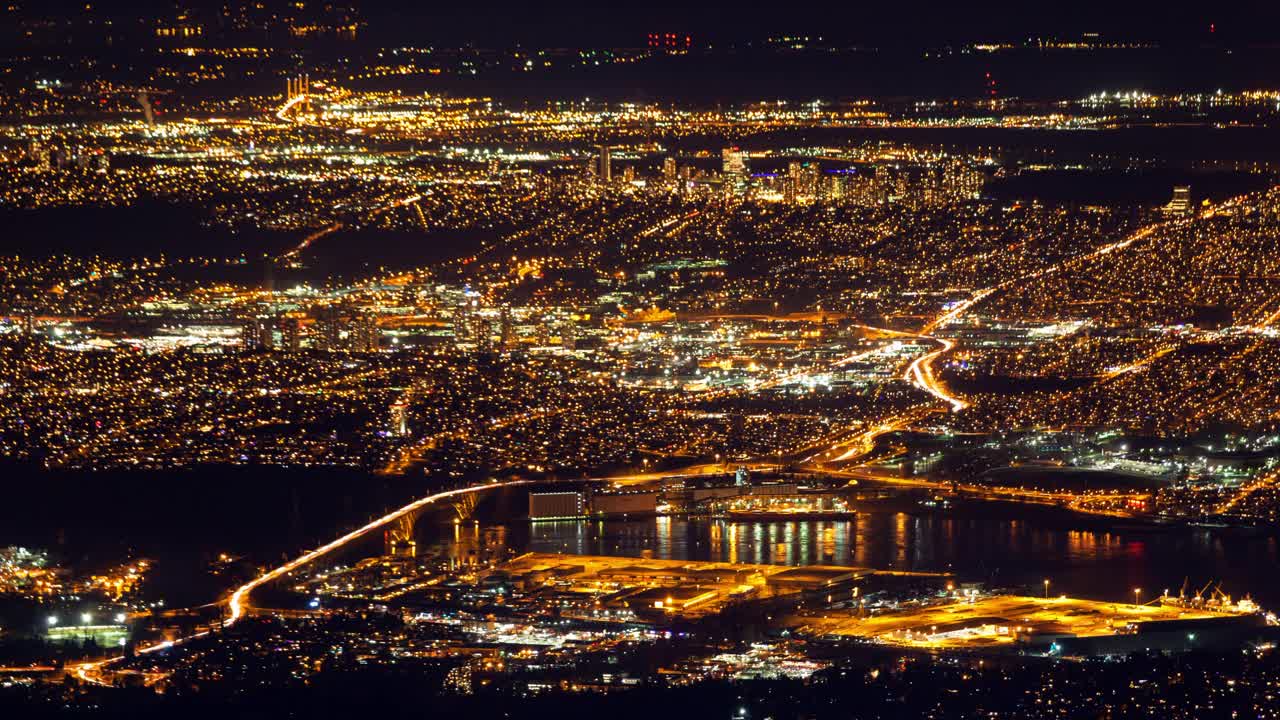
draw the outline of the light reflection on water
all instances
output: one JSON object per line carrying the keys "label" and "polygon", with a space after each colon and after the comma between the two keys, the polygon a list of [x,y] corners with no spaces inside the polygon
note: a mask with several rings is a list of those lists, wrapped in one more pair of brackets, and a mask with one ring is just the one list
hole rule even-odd
{"label": "light reflection on water", "polygon": [[734,522],[704,518],[655,517],[643,519],[506,523],[505,540],[514,551],[611,555],[788,565],[833,564],[887,569],[956,572],[963,578],[1010,586],[1042,587],[1043,578],[1051,579],[1053,591],[1116,600],[1130,597],[1135,586],[1154,594],[1166,588],[1176,593],[1186,577],[1195,590],[1211,579],[1223,581],[1223,590],[1238,596],[1249,592],[1270,609],[1280,609],[1280,585],[1272,581],[1280,570],[1280,554],[1275,537],[1240,534],[1217,535],[1203,530],[1163,530],[1148,532],[1120,532],[1062,527],[1036,520],[961,513],[871,512],[840,520]]}

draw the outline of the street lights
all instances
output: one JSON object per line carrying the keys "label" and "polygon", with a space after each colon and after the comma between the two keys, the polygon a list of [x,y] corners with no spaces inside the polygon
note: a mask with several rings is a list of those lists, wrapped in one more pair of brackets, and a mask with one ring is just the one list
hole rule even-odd
{"label": "street lights", "polygon": [[47,619],[47,623],[50,627],[58,625],[59,619],[55,616],[50,615]]}
{"label": "street lights", "polygon": [[1043,580],[1044,594],[1044,598],[1047,599],[1049,590],[1050,580],[1046,578]]}
{"label": "street lights", "polygon": [[1135,604],[1140,604],[1139,600],[1141,592],[1141,587],[1135,587],[1133,591],[1135,599]]}

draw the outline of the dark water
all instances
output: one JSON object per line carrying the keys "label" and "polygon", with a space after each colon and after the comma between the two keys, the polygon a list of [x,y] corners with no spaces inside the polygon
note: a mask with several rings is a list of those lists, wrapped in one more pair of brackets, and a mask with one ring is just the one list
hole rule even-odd
{"label": "dark water", "polygon": [[1120,531],[1090,528],[1085,520],[1074,524],[1071,517],[1034,509],[974,506],[943,512],[867,512],[848,520],[738,523],[711,519],[656,518],[622,521],[506,523],[505,542],[515,550],[640,557],[649,550],[655,558],[705,560],[790,565],[827,563],[884,569],[955,572],[961,580],[983,581],[1004,587],[1025,587],[1036,593],[1043,592],[1043,579],[1050,579],[1050,591],[1109,600],[1131,600],[1136,587],[1147,600],[1166,589],[1176,594],[1186,578],[1194,591],[1211,580],[1222,583],[1223,591],[1238,597],[1248,592],[1270,610],[1280,607],[1280,543],[1275,536],[1226,531],[1179,529]]}
{"label": "dark water", "polygon": [[[1105,599],[1130,599],[1135,586],[1147,595],[1168,588],[1175,593],[1187,577],[1195,589],[1214,579],[1233,596],[1248,592],[1270,609],[1280,608],[1280,542],[1275,535],[1186,529],[1122,530],[1057,511],[1011,505],[966,504],[945,512],[864,512],[849,520],[737,523],[698,518],[650,518],[631,521],[528,523],[526,492],[511,490],[487,494],[476,511],[481,524],[470,543],[499,543],[514,551],[556,552],[669,558],[780,564],[828,563],[890,569],[956,572],[960,578],[1042,591],[1042,579],[1050,578],[1052,591]],[[111,563],[130,553],[158,560],[156,590],[172,601],[206,602],[225,588],[201,586],[208,556],[221,551],[243,554],[256,563],[271,564],[333,538],[383,512],[439,488],[431,478],[380,478],[353,471],[227,468],[145,473],[54,473],[6,465],[3,469],[6,502],[0,503],[0,545],[23,544],[46,547],[78,567]],[[446,505],[419,520],[420,543],[455,542],[452,511]],[[345,555],[379,553],[382,538],[376,533]]]}

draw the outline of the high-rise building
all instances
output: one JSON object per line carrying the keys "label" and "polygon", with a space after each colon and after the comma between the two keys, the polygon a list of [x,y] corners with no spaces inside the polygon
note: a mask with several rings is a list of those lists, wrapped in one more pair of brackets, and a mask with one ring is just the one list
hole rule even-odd
{"label": "high-rise building", "polygon": [[550,345],[551,329],[547,316],[539,317],[535,329],[535,345],[539,347],[546,347]]}
{"label": "high-rise building", "polygon": [[259,342],[261,347],[265,349],[273,349],[275,346],[274,329],[274,324],[270,318],[260,318],[257,325],[259,336]]}
{"label": "high-rise building", "polygon": [[948,163],[943,167],[940,187],[942,199],[946,201],[964,201],[976,199],[980,196],[984,179],[982,173],[964,162],[954,161]]}
{"label": "high-rise building", "polygon": [[814,198],[818,197],[821,193],[820,183],[822,178],[819,165],[816,163],[810,163],[805,166],[803,176],[803,181],[800,190],[801,194]]}
{"label": "high-rise building", "polygon": [[745,175],[747,171],[746,154],[737,147],[728,147],[722,149],[722,172],[727,175]]}
{"label": "high-rise building", "polygon": [[612,182],[611,163],[611,147],[607,145],[599,145],[598,168],[598,178],[601,183],[608,184]]}
{"label": "high-rise building", "polygon": [[788,165],[787,175],[783,178],[783,198],[785,203],[789,204],[793,204],[797,203],[802,179],[802,167],[800,163],[796,161],[791,161]]}
{"label": "high-rise building", "polygon": [[333,352],[341,349],[341,319],[340,314],[335,308],[324,308],[318,313],[315,325],[315,334],[313,340],[313,346],[317,349],[324,351]]}
{"label": "high-rise building", "polygon": [[693,168],[687,165],[679,168],[677,173],[678,181],[678,188],[679,193],[683,194],[689,191],[693,176]]}
{"label": "high-rise building", "polygon": [[825,179],[824,183],[826,187],[825,195],[827,200],[832,201],[838,201],[843,199],[845,195],[845,184],[844,177],[840,175],[833,175]]}
{"label": "high-rise building", "polygon": [[471,320],[472,326],[470,335],[478,350],[485,352],[491,352],[494,348],[491,321],[487,318],[477,313],[473,315]]}
{"label": "high-rise building", "polygon": [[665,184],[671,185],[675,183],[677,179],[678,168],[676,159],[673,157],[668,157],[664,159],[662,169],[662,178]]}
{"label": "high-rise building", "polygon": [[396,436],[403,437],[408,434],[408,404],[402,400],[393,403],[390,409],[390,433]]}
{"label": "high-rise building", "polygon": [[1173,190],[1172,200],[1165,207],[1165,212],[1172,216],[1185,216],[1191,214],[1193,210],[1190,186],[1175,186]]}
{"label": "high-rise building", "polygon": [[912,205],[911,191],[909,174],[904,170],[900,170],[894,175],[893,182],[893,200],[902,204]]}
{"label": "high-rise building", "polygon": [[465,298],[463,302],[457,309],[454,316],[453,329],[455,342],[468,342],[471,338],[472,326],[471,322],[472,308],[472,302]]}
{"label": "high-rise building", "polygon": [[241,334],[241,346],[246,350],[271,349],[274,345],[274,329],[272,321],[268,318],[258,317],[251,317],[246,319],[242,325]]}
{"label": "high-rise building", "polygon": [[624,168],[622,178],[623,182],[629,184],[634,183],[635,179],[635,169],[633,165],[628,165]]}
{"label": "high-rise building", "polygon": [[562,347],[567,350],[575,350],[577,346],[577,329],[572,318],[563,324],[560,329],[560,337]]}
{"label": "high-rise building", "polygon": [[724,179],[723,189],[726,201],[730,201],[733,197],[742,195],[748,188],[748,178],[746,160],[746,154],[742,152],[736,147],[722,148],[722,172]]}
{"label": "high-rise building", "polygon": [[374,353],[380,350],[381,333],[373,316],[365,313],[361,313],[352,318],[348,331],[348,346],[351,351],[362,353]]}
{"label": "high-rise building", "polygon": [[511,312],[509,307],[504,305],[501,309],[500,314],[500,348],[502,352],[509,352],[515,347],[515,341],[514,330]]}
{"label": "high-rise building", "polygon": [[288,352],[297,352],[301,350],[302,330],[301,320],[296,317],[285,317],[280,320],[281,342],[282,349]]}

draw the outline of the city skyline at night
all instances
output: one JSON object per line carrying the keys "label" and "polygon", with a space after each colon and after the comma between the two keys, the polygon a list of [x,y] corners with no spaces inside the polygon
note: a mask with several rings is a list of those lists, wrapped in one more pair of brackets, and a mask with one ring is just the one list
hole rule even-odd
{"label": "city skyline at night", "polygon": [[1280,587],[1271,579],[1280,561],[1280,36],[1265,4],[856,5],[318,2],[14,3],[0,9],[0,710],[12,717],[479,716],[817,718],[1199,718],[1280,716]]}

